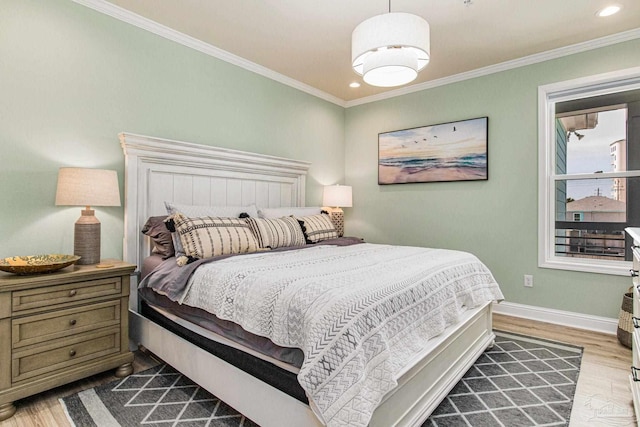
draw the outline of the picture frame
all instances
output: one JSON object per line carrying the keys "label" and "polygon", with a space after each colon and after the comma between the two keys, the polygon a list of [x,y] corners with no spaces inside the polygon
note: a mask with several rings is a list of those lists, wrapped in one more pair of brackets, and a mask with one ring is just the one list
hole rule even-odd
{"label": "picture frame", "polygon": [[488,180],[488,116],[381,133],[378,136],[378,185],[416,183],[466,181]]}

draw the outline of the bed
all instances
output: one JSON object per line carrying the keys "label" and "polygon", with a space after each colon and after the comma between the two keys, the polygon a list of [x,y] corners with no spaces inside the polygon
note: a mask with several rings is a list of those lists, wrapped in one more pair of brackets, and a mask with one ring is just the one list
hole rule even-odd
{"label": "bed", "polygon": [[[141,268],[151,251],[151,243],[140,231],[149,217],[166,214],[164,202],[198,205],[245,206],[253,204],[267,208],[304,207],[306,175],[310,165],[306,162],[132,134],[122,133],[119,138],[125,155],[125,227],[124,258]],[[286,377],[301,371],[291,370],[279,363],[266,363],[261,358],[251,363],[252,352],[248,350],[247,363],[234,366],[236,346],[226,355],[201,344],[196,336],[205,335],[212,341],[226,342],[203,329],[177,318],[157,307],[150,309],[146,303],[138,299],[137,283],[133,280],[130,304],[130,337],[134,346],[141,345],[157,355],[182,373],[261,426],[322,426],[324,412],[318,410],[314,395],[307,399],[264,377],[264,373],[272,370],[277,379],[279,371]],[[422,345],[409,364],[398,370],[394,380],[397,384],[384,394],[370,416],[369,426],[416,426],[423,422],[494,339],[491,320],[492,301],[488,300],[460,314],[459,321]],[[365,243],[349,245],[351,252],[392,250]],[[337,249],[335,245],[326,245],[325,250],[320,246],[290,253],[309,251],[326,253]],[[330,425],[348,425],[344,418],[337,417],[330,420]]]}

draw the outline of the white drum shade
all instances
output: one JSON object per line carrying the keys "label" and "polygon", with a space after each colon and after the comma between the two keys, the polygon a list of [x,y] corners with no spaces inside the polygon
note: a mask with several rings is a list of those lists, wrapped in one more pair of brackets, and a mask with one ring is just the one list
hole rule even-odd
{"label": "white drum shade", "polygon": [[418,76],[417,67],[418,62],[415,56],[410,52],[401,48],[389,48],[384,50],[379,50],[369,55],[364,64],[363,75],[363,80],[370,85],[382,87],[390,87],[402,85],[412,81]]}
{"label": "white drum shade", "polygon": [[426,67],[430,58],[430,35],[428,22],[419,16],[401,12],[395,12],[372,17],[364,21],[355,28],[352,35],[352,65],[355,72],[362,76],[368,84],[385,87],[397,86],[411,82],[417,77],[417,73]]}
{"label": "white drum shade", "polygon": [[330,186],[325,186],[323,194],[323,205],[330,207],[352,207],[352,187],[343,185],[334,185]]}

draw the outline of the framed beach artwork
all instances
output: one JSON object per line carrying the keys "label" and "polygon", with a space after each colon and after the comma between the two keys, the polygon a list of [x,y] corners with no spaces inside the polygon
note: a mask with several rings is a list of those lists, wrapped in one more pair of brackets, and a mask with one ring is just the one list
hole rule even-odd
{"label": "framed beach artwork", "polygon": [[388,132],[379,134],[379,155],[378,178],[379,184],[389,184],[488,180],[488,116],[467,120]]}

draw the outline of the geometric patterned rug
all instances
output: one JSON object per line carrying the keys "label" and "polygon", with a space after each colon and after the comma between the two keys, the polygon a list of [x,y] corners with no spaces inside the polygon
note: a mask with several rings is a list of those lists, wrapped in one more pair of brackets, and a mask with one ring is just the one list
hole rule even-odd
{"label": "geometric patterned rug", "polygon": [[168,426],[193,427],[198,426],[223,427],[256,427],[257,425],[200,387],[168,365],[162,364],[152,368],[110,383],[80,392],[60,400],[72,425],[79,427],[101,427]]}
{"label": "geometric patterned rug", "polygon": [[[496,346],[486,350],[423,425],[431,427],[458,426],[562,426],[568,424],[580,366],[582,348],[496,331]],[[160,365],[142,372],[60,399],[71,424],[80,427],[178,426],[183,427],[207,426],[214,427],[256,427],[257,425],[188,379],[168,365]]]}
{"label": "geometric patterned rug", "polygon": [[564,344],[495,331],[497,336],[494,347],[486,350],[422,426],[568,426],[581,362],[582,348]]}

